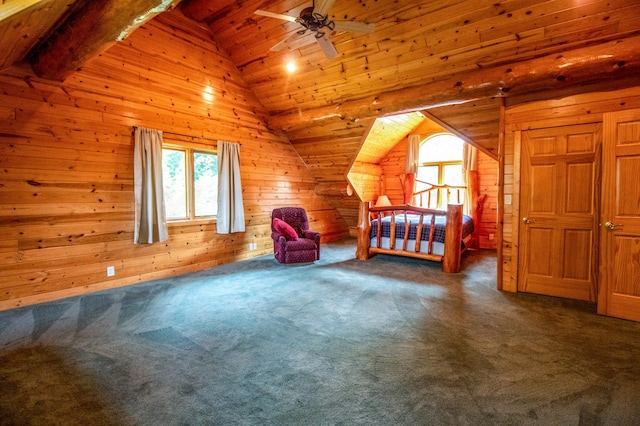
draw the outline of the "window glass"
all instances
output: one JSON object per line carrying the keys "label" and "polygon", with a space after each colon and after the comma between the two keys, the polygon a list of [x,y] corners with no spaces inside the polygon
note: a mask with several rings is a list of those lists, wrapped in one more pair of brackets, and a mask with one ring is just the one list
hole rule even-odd
{"label": "window glass", "polygon": [[[444,133],[434,135],[426,139],[421,143],[419,151],[419,164],[415,192],[417,193],[430,187],[425,182],[435,185],[464,186],[464,180],[462,169],[463,147],[464,141],[453,134]],[[430,197],[428,192],[417,198],[413,202],[424,207],[444,209],[447,203],[447,193],[443,191],[436,196],[436,192],[432,191]],[[451,202],[464,202],[464,190],[451,189]]]}
{"label": "window glass", "polygon": [[462,161],[463,149],[463,145],[464,141],[452,134],[437,134],[425,140],[421,145],[419,151],[419,155],[420,163],[430,163],[456,161]]}
{"label": "window glass", "polygon": [[163,180],[166,216],[168,220],[193,220],[197,218],[215,217],[217,213],[218,173],[217,160],[216,152],[198,151],[191,148],[186,148],[166,146],[163,149]]}
{"label": "window glass", "polygon": [[[415,193],[418,193],[431,187],[432,186],[423,182],[434,183],[438,183],[439,168],[436,164],[430,166],[422,166],[418,168],[417,178],[415,186]],[[427,192],[422,195],[417,195],[417,199],[413,202],[417,205],[428,208],[436,208],[438,202],[436,197],[429,198],[429,194]]]}
{"label": "window glass", "polygon": [[444,164],[443,167],[443,183],[448,185],[457,186],[463,186],[464,182],[462,174],[462,164]]}
{"label": "window glass", "polygon": [[210,216],[215,216],[217,213],[217,199],[218,177],[217,155],[201,152],[194,152],[194,193],[195,217]]}
{"label": "window glass", "polygon": [[167,219],[187,218],[187,203],[186,180],[186,155],[185,151],[170,149],[163,149],[163,182],[165,202],[165,207]]}

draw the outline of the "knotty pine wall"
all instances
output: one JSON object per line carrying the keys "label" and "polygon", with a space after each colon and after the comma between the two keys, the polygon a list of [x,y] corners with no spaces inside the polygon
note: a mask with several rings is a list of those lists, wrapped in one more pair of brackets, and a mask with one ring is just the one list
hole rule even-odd
{"label": "knotty pine wall", "polygon": [[[535,101],[507,107],[504,112],[503,135],[503,146],[500,160],[504,165],[500,167],[503,175],[503,195],[500,200],[502,207],[501,233],[502,243],[499,253],[500,268],[499,273],[499,289],[517,292],[518,260],[518,244],[520,220],[519,205],[520,170],[520,136],[522,130],[554,127],[579,124],[603,122],[603,113],[627,109],[640,108],[640,86],[629,89],[606,92],[596,92],[565,97],[548,101]],[[508,198],[512,199],[510,203],[503,201]]]}
{"label": "knotty pine wall", "polygon": [[320,187],[327,187],[339,188],[332,194],[326,192],[326,198],[338,211],[349,226],[355,227],[357,223],[359,200],[357,194],[347,195],[342,193],[349,183],[347,175],[354,160],[357,156],[368,130],[374,123],[376,119],[370,118],[354,123],[335,125],[326,125],[322,124],[312,125],[300,130],[287,132],[287,134],[296,151],[307,166]]}
{"label": "knotty pine wall", "polygon": [[[266,129],[263,109],[225,53],[221,51],[208,31],[174,11],[159,16],[95,59],[63,83],[53,83],[33,77],[26,66],[0,72],[0,310],[184,273],[272,253],[270,213],[273,208],[290,204],[307,208],[312,229],[322,232],[324,241],[346,237],[349,229],[335,208],[314,192],[316,181],[288,140]],[[247,232],[220,236],[213,221],[169,225],[170,240],[152,245],[133,245],[133,125],[194,136],[187,138],[165,134],[166,141],[180,140],[209,147],[219,139],[241,142],[241,167]],[[209,86],[214,98],[210,103],[202,95]],[[106,267],[114,265],[116,276],[107,278]],[[247,250],[250,242],[258,243],[256,252]]]}
{"label": "knotty pine wall", "polygon": [[[478,228],[479,247],[483,249],[497,249],[497,243],[496,235],[498,223],[497,218],[498,192],[498,162],[482,152],[478,150],[478,168],[480,196],[486,195],[480,223],[476,224]],[[401,181],[399,175],[404,174],[407,145],[408,138],[403,138],[385,157],[381,162],[387,195],[393,204],[402,204],[404,195]],[[422,136],[427,137],[429,133],[421,133]]]}

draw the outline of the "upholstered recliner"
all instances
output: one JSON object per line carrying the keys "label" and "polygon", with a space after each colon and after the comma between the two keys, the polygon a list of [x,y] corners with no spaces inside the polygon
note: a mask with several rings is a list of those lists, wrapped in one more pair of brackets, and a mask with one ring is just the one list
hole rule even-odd
{"label": "upholstered recliner", "polygon": [[274,245],[274,253],[275,257],[279,262],[284,264],[312,262],[320,259],[320,233],[309,230],[309,224],[307,214],[305,209],[297,207],[285,207],[272,210],[272,221],[271,226]]}

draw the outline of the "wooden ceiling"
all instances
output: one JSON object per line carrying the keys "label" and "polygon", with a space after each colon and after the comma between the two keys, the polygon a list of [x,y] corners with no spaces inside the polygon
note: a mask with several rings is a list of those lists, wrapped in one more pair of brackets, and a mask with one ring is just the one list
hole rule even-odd
{"label": "wooden ceiling", "polygon": [[[220,46],[227,52],[267,111],[270,128],[284,132],[310,168],[325,168],[319,182],[335,173],[343,177],[376,118],[403,112],[425,111],[443,127],[452,129],[489,155],[497,159],[500,108],[503,102],[516,103],[531,99],[550,99],[561,95],[601,89],[605,90],[640,84],[640,3],[636,0],[334,0],[320,0],[316,3],[328,6],[329,19],[373,23],[376,31],[368,34],[334,31],[327,35],[339,54],[329,60],[311,34],[300,37],[278,53],[269,49],[301,28],[297,23],[254,14],[257,9],[294,16],[311,4],[311,0],[2,0],[0,12],[0,70],[27,61],[38,76],[60,81],[161,11],[174,8],[199,24],[208,26]],[[331,144],[330,163],[317,156],[319,148]],[[289,74],[284,65],[293,60],[298,70]]]}
{"label": "wooden ceiling", "polygon": [[[331,134],[309,128],[317,126],[333,127],[339,123],[356,129],[358,121],[374,116],[426,109],[442,123],[451,127],[493,157],[497,157],[499,114],[502,98],[519,96],[556,97],[555,92],[570,90],[592,90],[586,85],[602,83],[583,77],[580,81],[569,74],[563,81],[556,80],[564,69],[570,72],[571,64],[555,59],[569,51],[577,51],[583,58],[609,53],[610,43],[628,37],[639,48],[640,3],[636,0],[517,0],[507,1],[485,0],[335,0],[329,11],[329,18],[337,20],[351,20],[376,24],[372,34],[338,32],[328,35],[338,51],[337,58],[327,59],[311,35],[302,37],[288,49],[273,53],[270,48],[300,28],[298,24],[253,14],[258,9],[295,16],[312,2],[297,0],[216,0],[185,0],[181,6],[186,15],[209,26],[272,117],[272,127],[285,130],[294,144],[305,143],[309,136],[329,138]],[[288,74],[284,65],[290,59],[297,63],[297,72]],[[541,60],[544,68],[532,69],[531,64]],[[515,66],[520,63],[526,67],[517,71]],[[522,74],[509,73],[509,68]]]}

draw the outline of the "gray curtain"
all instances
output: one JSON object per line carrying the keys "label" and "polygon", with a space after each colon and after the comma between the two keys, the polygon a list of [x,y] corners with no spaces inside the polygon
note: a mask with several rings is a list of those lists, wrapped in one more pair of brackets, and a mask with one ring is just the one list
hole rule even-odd
{"label": "gray curtain", "polygon": [[463,155],[462,176],[466,187],[465,192],[465,201],[463,206],[464,214],[470,215],[472,212],[472,194],[469,185],[470,180],[469,176],[469,172],[478,170],[477,149],[468,143],[463,143]]}
{"label": "gray curtain", "polygon": [[242,191],[240,175],[240,156],[239,158],[240,145],[235,143],[219,141],[218,146],[218,198],[217,231],[220,234],[226,234],[245,231],[245,224]]}
{"label": "gray curtain", "polygon": [[162,171],[162,132],[157,130],[136,128],[135,133],[134,162],[134,198],[135,202],[134,231],[134,243],[150,243],[166,241],[168,237],[168,230],[166,219],[163,190]]}
{"label": "gray curtain", "polygon": [[407,151],[405,167],[405,173],[417,173],[418,169],[419,156],[420,138],[420,134],[411,134],[408,138]]}
{"label": "gray curtain", "polygon": [[404,193],[404,203],[411,204],[417,203],[413,196],[417,175],[419,159],[420,135],[416,134],[413,134],[408,136],[407,150],[405,166],[405,175],[403,187]]}

